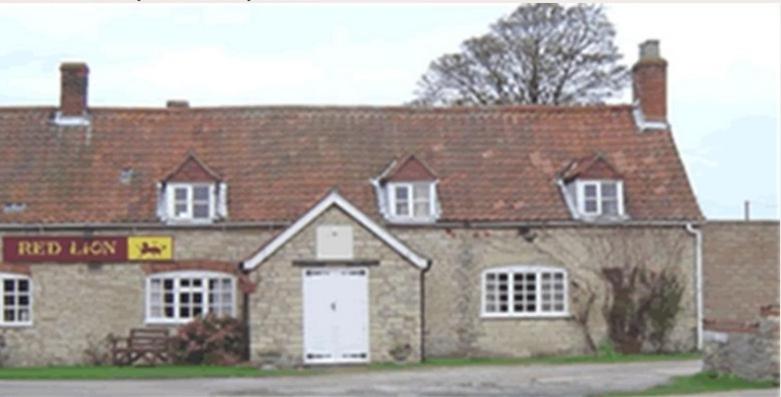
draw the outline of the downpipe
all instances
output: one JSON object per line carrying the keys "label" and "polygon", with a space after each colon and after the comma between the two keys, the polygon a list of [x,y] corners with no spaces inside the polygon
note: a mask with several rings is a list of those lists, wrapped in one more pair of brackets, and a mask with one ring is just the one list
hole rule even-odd
{"label": "downpipe", "polygon": [[697,317],[697,350],[701,350],[703,345],[703,278],[702,255],[702,230],[695,228],[693,223],[687,223],[685,227],[687,232],[694,236],[695,240],[695,259],[696,295]]}

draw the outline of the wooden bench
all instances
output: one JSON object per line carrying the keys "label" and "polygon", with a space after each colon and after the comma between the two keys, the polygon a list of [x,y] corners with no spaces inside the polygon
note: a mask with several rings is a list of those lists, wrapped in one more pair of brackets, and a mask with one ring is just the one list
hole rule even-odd
{"label": "wooden bench", "polygon": [[131,329],[129,337],[125,338],[112,338],[111,345],[112,360],[115,365],[131,365],[142,359],[148,364],[165,363],[170,363],[173,359],[173,346],[172,339],[168,334],[168,329],[163,329],[136,328],[138,329]]}

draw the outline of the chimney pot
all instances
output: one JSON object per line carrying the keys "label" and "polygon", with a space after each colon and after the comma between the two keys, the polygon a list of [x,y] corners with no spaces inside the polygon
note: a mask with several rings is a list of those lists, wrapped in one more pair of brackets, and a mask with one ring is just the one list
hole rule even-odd
{"label": "chimney pot", "polygon": [[640,60],[653,59],[661,59],[660,51],[659,40],[654,39],[650,39],[640,44],[640,54],[639,56]]}
{"label": "chimney pot", "polygon": [[189,108],[189,102],[186,100],[168,100],[166,103],[166,107],[170,109],[182,109]]}
{"label": "chimney pot", "polygon": [[61,78],[60,113],[64,116],[68,116],[72,117],[85,115],[87,110],[88,77],[89,71],[87,64],[79,62],[67,62],[60,65]]}
{"label": "chimney pot", "polygon": [[667,123],[667,97],[666,93],[667,83],[666,78],[667,62],[661,57],[659,40],[647,40],[639,45],[640,57],[632,69],[633,91],[633,98],[646,121]]}

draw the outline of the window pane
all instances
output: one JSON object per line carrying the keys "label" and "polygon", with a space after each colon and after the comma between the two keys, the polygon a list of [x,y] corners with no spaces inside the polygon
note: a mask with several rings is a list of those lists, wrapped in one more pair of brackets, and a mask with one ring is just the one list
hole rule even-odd
{"label": "window pane", "polygon": [[414,216],[417,217],[426,217],[430,216],[430,205],[428,201],[424,202],[416,202],[414,205]]}
{"label": "window pane", "polygon": [[603,200],[602,203],[602,213],[606,215],[618,215],[618,208],[617,201],[613,200]]}
{"label": "window pane", "polygon": [[193,206],[193,218],[203,219],[204,218],[208,218],[209,216],[209,205],[207,204],[196,204],[194,205]]}
{"label": "window pane", "polygon": [[606,198],[610,198],[615,199],[617,196],[617,187],[615,182],[603,182],[601,186],[601,196],[603,199]]}
{"label": "window pane", "polygon": [[395,214],[401,216],[408,216],[409,214],[409,210],[407,202],[398,202],[397,200],[395,211],[396,209]]}
{"label": "window pane", "polygon": [[209,199],[209,190],[210,190],[208,186],[197,186],[193,188],[193,196],[195,201],[208,201]]}
{"label": "window pane", "polygon": [[589,199],[585,200],[584,205],[585,212],[592,213],[597,212],[597,201],[595,200],[587,200]]}
{"label": "window pane", "polygon": [[408,187],[404,186],[398,186],[396,187],[395,188],[395,197],[397,201],[402,200],[407,201],[408,199],[409,192],[408,191]]}
{"label": "window pane", "polygon": [[18,280],[18,290],[22,292],[25,292],[29,290],[29,281],[27,280]]}
{"label": "window pane", "polygon": [[150,309],[150,317],[157,318],[158,318],[162,317],[162,308],[159,306],[151,306]]}
{"label": "window pane", "polygon": [[187,188],[183,187],[177,187],[179,188],[175,188],[174,192],[176,201],[186,201],[187,199]]}
{"label": "window pane", "polygon": [[30,313],[28,309],[20,309],[18,313],[18,317],[20,322],[25,322],[30,321]]}
{"label": "window pane", "polygon": [[429,196],[430,188],[428,184],[417,184],[413,186],[414,200],[417,201],[422,200],[429,201]]}
{"label": "window pane", "polygon": [[178,217],[187,215],[187,205],[185,204],[176,204],[175,207],[174,211],[174,215]]}
{"label": "window pane", "polygon": [[4,304],[7,306],[5,307],[14,305],[15,300],[13,295],[6,295],[4,298]]}
{"label": "window pane", "polygon": [[4,316],[3,318],[5,322],[14,322],[15,320],[15,314],[14,310],[10,309],[6,309],[5,311],[4,309]]}
{"label": "window pane", "polygon": [[584,197],[589,198],[596,198],[597,194],[597,186],[593,184],[588,184],[584,186]]}
{"label": "window pane", "polygon": [[3,282],[5,292],[11,292],[15,290],[15,285],[14,280],[4,280],[4,284]]}

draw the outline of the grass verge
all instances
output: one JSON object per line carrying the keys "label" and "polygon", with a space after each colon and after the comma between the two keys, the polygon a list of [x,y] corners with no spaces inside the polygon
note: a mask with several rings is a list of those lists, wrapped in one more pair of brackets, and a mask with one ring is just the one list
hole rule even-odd
{"label": "grass verge", "polygon": [[261,370],[251,366],[203,366],[165,365],[153,367],[79,366],[0,368],[0,379],[7,380],[55,380],[68,380],[145,379],[174,379],[197,378],[290,376],[300,376],[339,372],[355,372],[377,370],[472,366],[487,365],[558,365],[592,363],[620,363],[652,361],[697,359],[700,354],[692,353],[652,355],[613,355],[561,356],[518,358],[437,358],[414,364],[377,363],[364,366],[342,367],[327,367],[300,369]]}
{"label": "grass verge", "polygon": [[693,375],[675,377],[671,382],[653,387],[643,391],[613,393],[602,396],[605,397],[644,396],[655,396],[708,393],[741,390],[775,388],[779,387],[770,381],[751,381],[729,375],[720,375],[713,373],[704,372]]}

